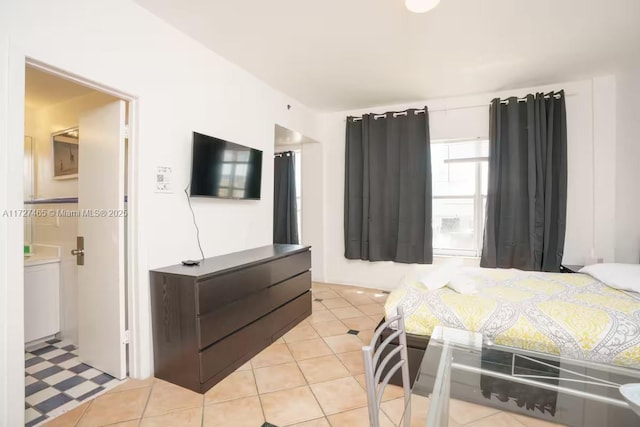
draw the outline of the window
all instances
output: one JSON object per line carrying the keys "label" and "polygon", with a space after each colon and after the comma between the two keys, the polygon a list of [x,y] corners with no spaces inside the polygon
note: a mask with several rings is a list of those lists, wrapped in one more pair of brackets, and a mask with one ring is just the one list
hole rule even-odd
{"label": "window", "polygon": [[487,189],[488,165],[488,141],[480,139],[465,139],[463,140],[451,140],[431,141],[433,199],[432,204],[433,249],[435,255],[452,255],[481,256]]}

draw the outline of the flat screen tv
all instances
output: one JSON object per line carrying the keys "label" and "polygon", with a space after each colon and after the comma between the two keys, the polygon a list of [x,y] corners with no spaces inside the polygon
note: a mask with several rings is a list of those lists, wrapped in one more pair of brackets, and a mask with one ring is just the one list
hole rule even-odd
{"label": "flat screen tv", "polygon": [[262,151],[198,133],[193,131],[193,147],[190,195],[194,196],[236,199],[260,199],[261,187]]}

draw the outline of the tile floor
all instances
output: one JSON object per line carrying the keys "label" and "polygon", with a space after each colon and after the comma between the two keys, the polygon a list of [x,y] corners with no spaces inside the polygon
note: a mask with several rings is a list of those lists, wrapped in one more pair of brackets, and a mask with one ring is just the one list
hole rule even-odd
{"label": "tile floor", "polygon": [[[383,304],[388,294],[379,291],[345,286],[313,283],[313,313],[299,325],[203,395],[193,392],[158,379],[130,380],[48,422],[46,426],[94,426],[145,427],[162,426],[173,427],[210,426],[255,427],[290,426],[323,427],[368,427],[361,348],[364,343],[368,343],[383,313]],[[451,426],[496,427],[502,426],[527,427],[548,425],[535,419],[504,413],[493,409],[458,401],[451,401]],[[385,393],[381,421],[383,426],[397,425],[403,411],[402,388],[390,386]],[[429,398],[413,397],[412,425],[423,426],[429,404]]]}
{"label": "tile floor", "polygon": [[68,342],[56,339],[52,339],[40,344],[29,347],[25,353],[25,416],[26,426],[36,425],[49,418],[54,417],[73,408],[82,402],[103,391],[120,383],[118,380],[87,365],[82,363],[78,360],[76,347]]}

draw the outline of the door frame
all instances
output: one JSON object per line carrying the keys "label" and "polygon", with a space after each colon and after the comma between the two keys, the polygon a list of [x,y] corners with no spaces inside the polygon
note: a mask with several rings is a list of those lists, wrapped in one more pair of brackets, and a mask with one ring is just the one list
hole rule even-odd
{"label": "door frame", "polygon": [[138,212],[139,200],[137,189],[138,178],[137,174],[138,154],[137,131],[138,102],[136,97],[112,88],[96,83],[84,78],[56,68],[32,58],[25,57],[25,65],[92,89],[126,101],[128,105],[128,110],[127,159],[126,169],[127,177],[127,225],[125,230],[127,244],[125,248],[127,268],[125,272],[126,294],[127,305],[126,310],[126,321],[129,332],[129,348],[127,362],[127,366],[130,376],[135,376],[139,370],[138,347],[136,328],[137,305],[133,302],[137,301],[135,289],[139,270],[138,255],[138,223],[139,216]]}

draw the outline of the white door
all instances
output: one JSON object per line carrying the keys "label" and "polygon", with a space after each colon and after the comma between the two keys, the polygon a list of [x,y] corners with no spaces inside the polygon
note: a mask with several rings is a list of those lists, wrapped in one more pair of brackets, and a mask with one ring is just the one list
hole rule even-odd
{"label": "white door", "polygon": [[125,101],[118,101],[83,113],[79,121],[79,135],[78,207],[81,213],[78,219],[78,235],[84,237],[84,265],[78,265],[78,311],[79,357],[82,362],[120,379],[126,377],[125,318],[124,241],[124,205]]}

